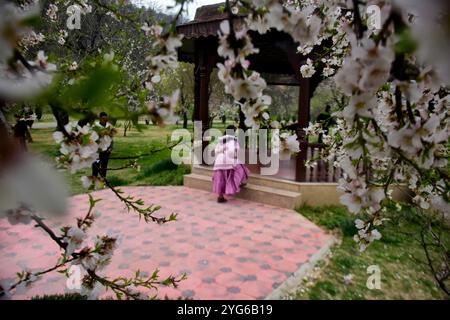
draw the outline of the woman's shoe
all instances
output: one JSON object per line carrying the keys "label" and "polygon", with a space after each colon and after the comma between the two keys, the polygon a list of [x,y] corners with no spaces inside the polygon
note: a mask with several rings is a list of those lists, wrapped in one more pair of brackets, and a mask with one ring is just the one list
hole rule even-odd
{"label": "woman's shoe", "polygon": [[219,203],[223,203],[228,202],[226,201],[228,200],[223,197],[219,197],[217,201]]}

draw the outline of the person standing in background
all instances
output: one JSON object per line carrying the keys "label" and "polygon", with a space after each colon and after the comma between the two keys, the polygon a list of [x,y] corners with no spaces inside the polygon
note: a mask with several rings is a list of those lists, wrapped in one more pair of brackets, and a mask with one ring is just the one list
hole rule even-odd
{"label": "person standing in background", "polygon": [[[92,175],[96,177],[100,174],[101,177],[105,178],[107,174],[107,173],[109,158],[113,149],[113,142],[112,140],[110,145],[106,151],[100,151],[99,154],[99,159],[94,162],[92,166]],[[99,115],[99,122],[95,124],[97,125],[106,128],[112,127],[108,120],[108,116],[106,112],[101,112]]]}
{"label": "person standing in background", "polygon": [[28,128],[26,120],[22,118],[20,114],[16,114],[15,116],[16,120],[16,123],[13,128],[13,135],[16,142],[20,149],[25,152],[27,151],[27,141],[32,143],[31,135]]}
{"label": "person standing in background", "polygon": [[31,129],[34,122],[36,118],[36,116],[31,107],[27,106],[24,110],[24,116],[27,126]]}
{"label": "person standing in background", "polygon": [[[213,192],[218,195],[217,201],[221,203],[228,202],[224,195],[234,195],[240,192],[241,186],[245,185],[249,177],[250,171],[245,165],[239,161],[238,157],[239,143],[235,135],[236,128],[232,125],[231,125],[226,128],[224,135],[218,139],[218,142],[215,148],[215,158],[213,170],[212,185]],[[231,133],[232,132],[234,134],[227,134],[227,131]]]}

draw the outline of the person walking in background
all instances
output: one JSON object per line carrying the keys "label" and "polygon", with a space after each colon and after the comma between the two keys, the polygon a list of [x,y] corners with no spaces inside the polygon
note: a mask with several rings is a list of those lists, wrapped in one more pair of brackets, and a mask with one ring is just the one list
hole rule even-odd
{"label": "person walking in background", "polygon": [[32,142],[31,134],[30,133],[27,124],[26,119],[22,118],[20,114],[16,114],[15,117],[16,119],[16,123],[13,128],[13,135],[16,142],[20,149],[25,152],[27,151],[27,141]]}
{"label": "person walking in background", "polygon": [[[107,173],[109,158],[113,149],[113,142],[112,140],[110,145],[106,151],[100,151],[99,154],[99,159],[98,159],[93,163],[92,168],[92,175],[96,177],[100,174],[101,177],[105,178],[107,174]],[[112,127],[108,120],[108,116],[106,112],[101,112],[99,115],[99,122],[95,124],[97,125],[106,128]]]}
{"label": "person walking in background", "polygon": [[214,173],[212,179],[212,184],[213,192],[217,194],[219,203],[223,203],[227,201],[223,195],[234,195],[240,192],[240,187],[247,182],[249,175],[249,170],[245,165],[239,162],[238,157],[239,144],[237,139],[234,134],[232,135],[226,135],[227,131],[231,131],[235,132],[235,127],[231,125],[226,128],[225,135],[219,138],[215,150],[215,160],[213,169]]}
{"label": "person walking in background", "polygon": [[[32,107],[25,107],[24,112],[24,116],[27,126],[31,129],[33,124],[36,119],[36,115],[35,114],[31,108]],[[30,136],[31,138],[31,135]]]}

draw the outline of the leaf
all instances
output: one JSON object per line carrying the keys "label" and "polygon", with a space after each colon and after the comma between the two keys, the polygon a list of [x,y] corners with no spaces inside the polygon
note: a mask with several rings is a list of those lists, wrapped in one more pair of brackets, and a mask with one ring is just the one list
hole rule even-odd
{"label": "leaf", "polygon": [[41,21],[42,22],[40,17],[36,15],[37,16],[29,16],[21,20],[21,24],[25,26],[34,27],[38,27],[42,25]]}
{"label": "leaf", "polygon": [[154,280],[158,279],[159,269],[156,269],[153,273],[151,277],[152,280]]}
{"label": "leaf", "polygon": [[71,87],[67,93],[67,95],[71,100],[80,102],[88,107],[103,106],[107,104],[110,99],[115,98],[111,88],[119,79],[119,74],[110,66],[102,66],[96,68],[86,75],[86,78],[80,81]]}
{"label": "leaf", "polygon": [[89,198],[90,207],[94,207],[96,204],[96,203],[101,201],[102,200],[101,198],[97,199],[94,199],[92,195],[90,194],[88,194]]}
{"label": "leaf", "polygon": [[406,28],[402,30],[398,36],[399,38],[398,42],[395,45],[395,51],[398,53],[402,53],[406,54],[415,52],[418,46],[416,41],[412,37],[410,29]]}

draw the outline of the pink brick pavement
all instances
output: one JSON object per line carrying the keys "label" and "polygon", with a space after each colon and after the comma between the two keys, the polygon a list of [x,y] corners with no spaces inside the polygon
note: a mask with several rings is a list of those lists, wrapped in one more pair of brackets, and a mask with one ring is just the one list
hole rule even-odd
{"label": "pink brick pavement", "polygon": [[[128,213],[110,190],[103,190],[92,193],[93,197],[102,199],[95,208],[102,213],[88,233],[93,237],[110,232],[121,235],[120,243],[111,263],[101,274],[114,276],[121,275],[131,275],[138,269],[149,274],[158,267],[162,276],[188,273],[188,279],[182,282],[177,289],[169,288],[159,288],[158,296],[172,298],[183,297],[197,299],[263,299],[295,272],[330,240],[330,236],[315,225],[294,211],[239,199],[231,199],[225,204],[219,204],[212,193],[188,188],[167,186],[163,187],[124,187],[125,192],[141,198],[148,204],[153,203],[163,205],[158,215],[168,215],[172,212],[178,213],[178,220],[162,225],[140,221],[134,213]],[[0,279],[15,277],[15,273],[25,268],[34,269],[51,267],[61,254],[58,248],[42,231],[31,224],[11,226],[4,220],[0,220]],[[29,298],[37,294],[65,293],[66,277],[54,271],[44,277],[23,294],[13,296],[20,299]],[[70,198],[70,214],[61,221],[50,223],[54,230],[67,223],[74,225],[75,217],[84,216],[88,207],[87,195],[78,195]]]}

